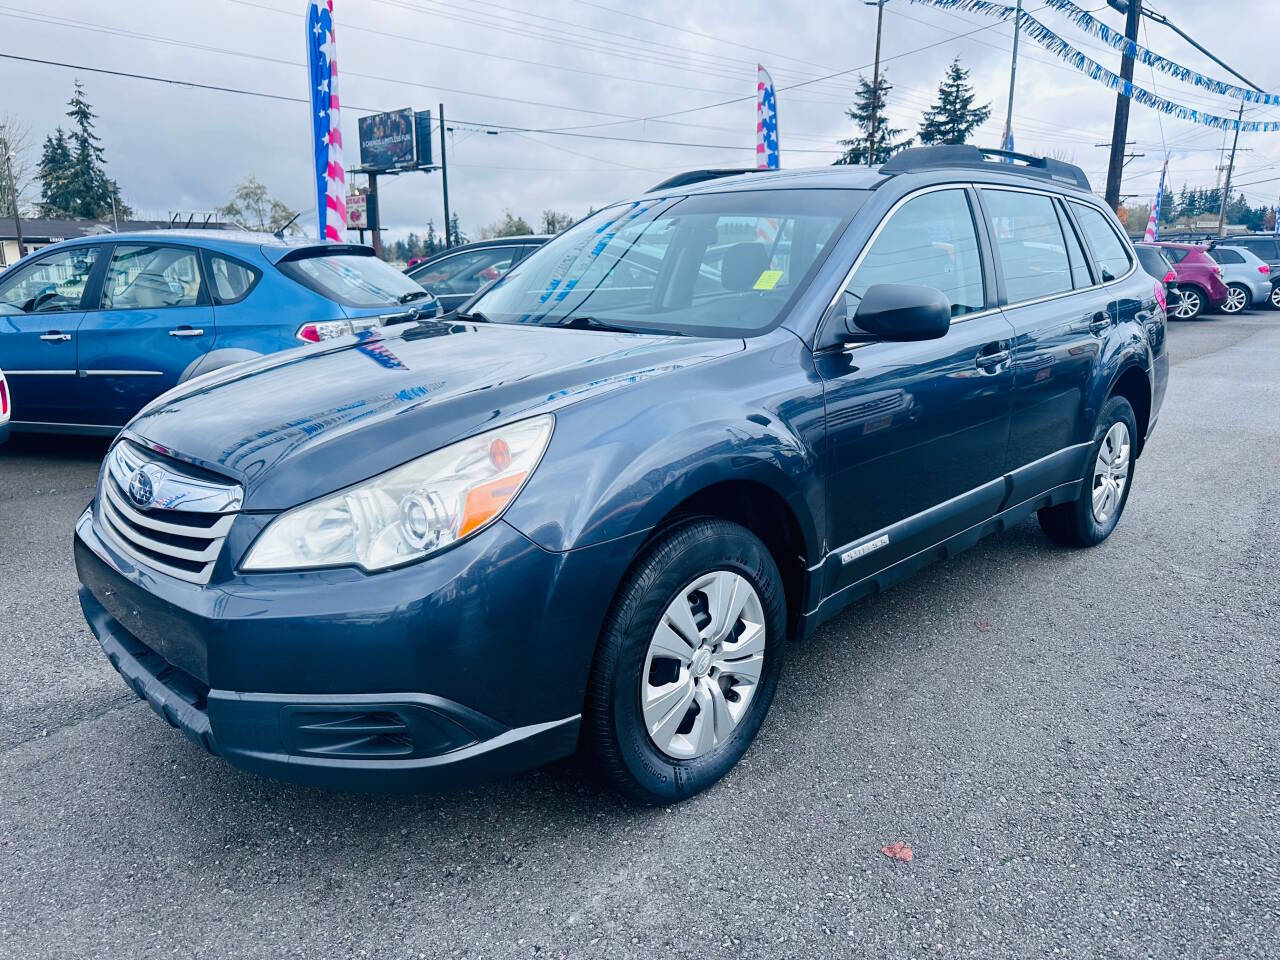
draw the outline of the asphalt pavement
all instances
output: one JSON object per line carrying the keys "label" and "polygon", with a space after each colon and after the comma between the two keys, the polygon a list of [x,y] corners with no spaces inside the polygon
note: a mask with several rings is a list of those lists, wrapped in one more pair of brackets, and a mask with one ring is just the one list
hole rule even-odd
{"label": "asphalt pavement", "polygon": [[[712,791],[666,811],[623,805],[572,761],[458,794],[394,798],[312,791],[246,775],[199,751],[133,697],[107,663],[79,614],[70,545],[73,521],[90,497],[104,443],[16,436],[0,453],[0,957],[648,957],[1261,957],[1280,953],[1280,312],[1170,324],[1173,375],[1160,424],[1138,467],[1126,515],[1106,545],[1079,553],[1051,546],[1032,520],[849,610],[794,649],[762,735],[739,767]],[[880,849],[899,840],[913,848],[912,862],[890,860]]]}

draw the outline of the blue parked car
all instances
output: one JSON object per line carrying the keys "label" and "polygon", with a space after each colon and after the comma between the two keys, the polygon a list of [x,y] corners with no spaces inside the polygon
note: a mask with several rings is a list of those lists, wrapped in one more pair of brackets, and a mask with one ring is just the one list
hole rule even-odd
{"label": "blue parked car", "polygon": [[273,236],[225,231],[177,230],[130,233],[68,240],[39,250],[0,275],[0,362],[12,387],[12,429],[113,435],[148,402],[180,382],[239,361],[376,326],[436,313],[435,299],[418,284],[376,258],[368,247],[281,240]]}
{"label": "blue parked car", "polygon": [[904,151],[876,171],[851,167],[756,173],[674,185],[601,210],[544,245],[451,317],[362,333],[302,352],[262,358],[172,393],[134,418],[107,455],[95,502],[78,520],[74,545],[83,610],[106,655],[137,693],[195,742],[243,769],[332,788],[423,789],[509,772],[587,748],[615,787],[642,802],[674,802],[716,783],[745,753],[765,718],[792,638],[802,637],[855,600],[1034,514],[1051,540],[1078,547],[1101,543],[1117,527],[1168,378],[1163,292],[1077,166],[1015,155],[1017,166],[968,146]]}

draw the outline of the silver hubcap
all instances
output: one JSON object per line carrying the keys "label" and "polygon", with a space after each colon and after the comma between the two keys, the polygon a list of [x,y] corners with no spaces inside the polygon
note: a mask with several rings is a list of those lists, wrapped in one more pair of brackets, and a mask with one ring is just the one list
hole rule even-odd
{"label": "silver hubcap", "polygon": [[652,636],[640,682],[641,707],[649,737],[661,752],[673,758],[690,759],[707,754],[731,735],[750,705],[762,674],[766,636],[762,604],[752,585],[739,574],[717,570],[696,579],[681,590],[667,608]]}
{"label": "silver hubcap", "polygon": [[1273,305],[1280,308],[1280,286],[1273,287],[1272,293],[1270,298]]}
{"label": "silver hubcap", "polygon": [[1230,287],[1227,299],[1223,306],[1224,311],[1230,313],[1235,313],[1241,311],[1246,306],[1247,300],[1247,294],[1243,289],[1236,287]]}
{"label": "silver hubcap", "polygon": [[1092,496],[1092,510],[1095,521],[1100,525],[1108,523],[1119,509],[1130,469],[1130,435],[1126,423],[1116,422],[1111,426],[1103,440],[1095,466]]}
{"label": "silver hubcap", "polygon": [[1189,319],[1195,316],[1199,311],[1200,301],[1198,295],[1192,291],[1186,290],[1180,290],[1174,312],[1175,316],[1181,319]]}

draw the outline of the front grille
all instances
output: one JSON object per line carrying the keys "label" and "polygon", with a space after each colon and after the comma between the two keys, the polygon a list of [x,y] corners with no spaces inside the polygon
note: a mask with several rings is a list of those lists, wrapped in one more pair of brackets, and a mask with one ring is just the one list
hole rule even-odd
{"label": "front grille", "polygon": [[[118,547],[141,564],[187,582],[207,584],[227,533],[243,500],[239,485],[215,482],[182,473],[126,440],[111,449],[101,479],[98,500],[99,530],[108,534]],[[138,473],[145,473],[142,503],[129,492]]]}

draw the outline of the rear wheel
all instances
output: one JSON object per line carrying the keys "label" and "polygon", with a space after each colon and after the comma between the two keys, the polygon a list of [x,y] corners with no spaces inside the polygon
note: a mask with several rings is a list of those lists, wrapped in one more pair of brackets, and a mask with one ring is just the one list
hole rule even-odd
{"label": "rear wheel", "polygon": [[765,545],[745,528],[720,520],[697,520],[673,530],[654,543],[627,576],[608,615],[593,665],[584,720],[584,736],[605,777],[623,794],[643,803],[664,804],[684,799],[718,782],[747,751],[768,711],[781,670],[786,644],[786,610],[781,576]]}
{"label": "rear wheel", "polygon": [[1224,314],[1237,314],[1251,306],[1251,294],[1245,287],[1239,284],[1229,284],[1227,298],[1220,308]]}
{"label": "rear wheel", "polygon": [[1172,314],[1176,319],[1185,320],[1194,319],[1200,315],[1204,308],[1204,301],[1197,289],[1190,287],[1178,287],[1174,293],[1174,300],[1172,306]]}
{"label": "rear wheel", "polygon": [[1280,284],[1278,284],[1273,286],[1269,301],[1272,307],[1276,309],[1280,309]]}
{"label": "rear wheel", "polygon": [[1105,540],[1115,528],[1126,505],[1131,487],[1137,431],[1136,419],[1131,404],[1122,396],[1112,396],[1104,405],[1095,428],[1093,446],[1084,471],[1080,497],[1075,501],[1040,510],[1037,515],[1043,531],[1053,540],[1064,545],[1080,547],[1094,546]]}

